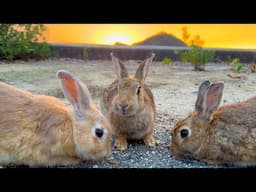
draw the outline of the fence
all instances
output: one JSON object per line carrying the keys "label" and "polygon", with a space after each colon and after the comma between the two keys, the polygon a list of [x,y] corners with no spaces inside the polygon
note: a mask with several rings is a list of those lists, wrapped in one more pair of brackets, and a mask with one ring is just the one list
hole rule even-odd
{"label": "fence", "polygon": [[[110,52],[114,52],[120,59],[125,60],[132,59],[137,60],[141,60],[143,59],[152,52],[156,53],[155,61],[162,61],[163,57],[168,57],[173,60],[180,61],[180,57],[173,52],[178,51],[182,51],[190,49],[187,47],[163,46],[118,46],[84,45],[62,44],[49,44],[52,50],[56,57],[66,57],[79,59],[94,60],[110,60]],[[246,63],[250,63],[255,62],[256,56],[256,50],[250,50],[228,49],[205,49],[208,50],[215,50],[215,56],[214,58],[216,62],[220,62],[230,60],[234,58],[239,58],[241,62]]]}

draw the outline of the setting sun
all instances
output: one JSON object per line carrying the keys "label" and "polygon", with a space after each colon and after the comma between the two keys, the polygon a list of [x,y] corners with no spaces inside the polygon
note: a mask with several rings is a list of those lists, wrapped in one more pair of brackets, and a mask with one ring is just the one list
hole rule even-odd
{"label": "setting sun", "polygon": [[119,43],[127,44],[130,45],[132,44],[132,40],[127,36],[123,34],[114,33],[112,34],[107,35],[105,39],[103,39],[103,43],[106,44],[112,45],[118,42]]}
{"label": "setting sun", "polygon": [[112,45],[117,42],[130,45],[137,42],[143,41],[143,40],[160,32],[165,32],[171,34],[177,38],[182,40],[182,27],[187,26],[188,30],[192,35],[200,35],[200,38],[205,42],[203,47],[212,48],[223,48],[256,49],[256,38],[255,34],[256,28],[256,24],[46,24],[47,29],[45,34],[47,43],[61,43],[84,44],[99,44]]}

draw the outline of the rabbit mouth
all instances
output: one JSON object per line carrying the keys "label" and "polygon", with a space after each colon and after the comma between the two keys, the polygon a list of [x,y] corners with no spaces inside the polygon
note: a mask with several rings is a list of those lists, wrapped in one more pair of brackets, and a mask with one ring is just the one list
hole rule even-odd
{"label": "rabbit mouth", "polygon": [[191,161],[196,160],[192,154],[190,153],[178,153],[177,155],[177,152],[174,156],[177,160],[186,161]]}
{"label": "rabbit mouth", "polygon": [[191,153],[187,152],[179,156],[183,159],[186,160],[194,160],[195,159],[193,155]]}
{"label": "rabbit mouth", "polygon": [[133,116],[134,114],[134,113],[127,111],[125,111],[119,110],[119,115],[124,116]]}
{"label": "rabbit mouth", "polygon": [[136,113],[133,111],[127,110],[123,110],[117,107],[115,111],[116,114],[120,116],[127,116],[125,117],[130,116],[134,116]]}

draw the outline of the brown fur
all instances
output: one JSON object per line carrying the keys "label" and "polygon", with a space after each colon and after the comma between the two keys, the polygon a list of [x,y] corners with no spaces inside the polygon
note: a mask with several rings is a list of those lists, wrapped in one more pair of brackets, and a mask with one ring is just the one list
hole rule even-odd
{"label": "brown fur", "polygon": [[[126,138],[131,139],[142,139],[147,133],[152,132],[152,127],[148,126],[149,125],[153,125],[155,118],[155,105],[153,95],[149,88],[148,88],[145,84],[141,90],[141,92],[142,102],[140,103],[141,107],[137,110],[137,113],[133,115],[128,117],[124,117],[116,115],[114,112],[110,111],[110,121],[115,129],[114,130],[116,134],[121,134],[125,135]],[[116,98],[117,93],[117,89],[115,89],[116,91],[112,96],[113,97],[109,99],[113,102]],[[145,107],[145,111],[142,111],[144,108]]]}
{"label": "brown fur", "polygon": [[[121,74],[127,74],[123,77],[116,80],[103,91],[103,95],[101,101],[101,107],[104,112],[109,119],[116,137],[116,141],[115,145],[118,149],[123,150],[127,148],[126,139],[132,139],[139,140],[143,139],[146,144],[150,145],[154,145],[155,141],[153,137],[154,125],[155,120],[156,112],[153,94],[149,88],[144,84],[144,80],[139,79],[134,76],[126,76],[129,74],[125,70],[125,72],[120,71]],[[119,105],[125,106],[126,105],[128,106],[126,112],[129,114],[125,115],[122,115],[118,108]],[[137,86],[141,86],[139,95],[136,95]],[[143,70],[144,66],[140,65],[140,68],[137,70]],[[124,70],[124,66],[120,67]]]}
{"label": "brown fur", "polygon": [[[45,166],[60,165],[77,164],[87,159],[99,159],[110,154],[110,141],[100,145],[91,134],[91,128],[94,121],[100,122],[104,125],[106,125],[106,129],[110,129],[108,123],[94,105],[87,113],[87,121],[82,123],[77,121],[73,118],[72,111],[57,99],[53,97],[41,95],[36,95],[19,89],[4,83],[0,83],[0,165],[15,164],[23,164],[33,166]],[[84,154],[77,153],[76,146],[78,143],[81,145],[83,144],[82,148],[86,148],[86,153]],[[83,143],[79,137],[83,137]],[[108,136],[107,140],[110,140],[110,135]]]}
{"label": "brown fur", "polygon": [[[213,113],[210,121],[208,121],[199,117],[196,111],[192,113],[186,118],[175,125],[172,131],[172,139],[171,149],[173,154],[178,157],[182,158],[195,159],[209,163],[217,164],[221,163],[256,163],[256,96],[245,101],[221,107]],[[180,129],[189,127],[191,131],[191,135],[183,139],[180,136]]]}
{"label": "brown fur", "polygon": [[250,66],[251,72],[254,72],[255,74],[256,70],[256,64],[251,64]]}

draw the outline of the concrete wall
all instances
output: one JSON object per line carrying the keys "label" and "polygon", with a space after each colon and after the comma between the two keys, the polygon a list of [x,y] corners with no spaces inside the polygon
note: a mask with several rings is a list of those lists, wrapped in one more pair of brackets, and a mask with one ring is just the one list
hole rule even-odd
{"label": "concrete wall", "polygon": [[[110,52],[112,51],[122,60],[134,59],[135,60],[143,60],[146,56],[152,52],[156,53],[155,61],[161,61],[165,57],[169,57],[173,60],[180,61],[180,57],[174,54],[174,50],[182,51],[190,49],[185,47],[149,46],[108,46],[86,45],[50,44],[51,49],[56,57],[64,57],[80,59],[95,60],[110,60]],[[215,50],[215,61],[220,62],[232,59],[237,57],[240,58],[240,62],[246,63],[250,63],[255,62],[256,56],[256,50],[248,50],[226,49],[205,49],[208,50]]]}

